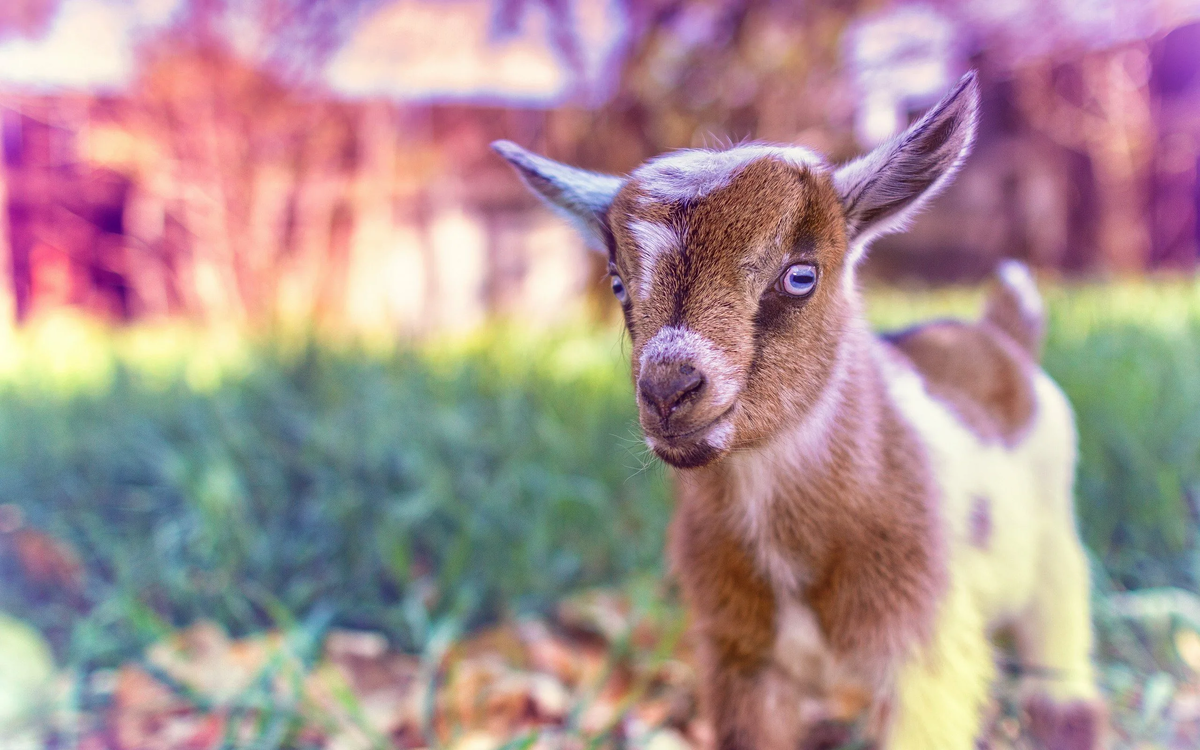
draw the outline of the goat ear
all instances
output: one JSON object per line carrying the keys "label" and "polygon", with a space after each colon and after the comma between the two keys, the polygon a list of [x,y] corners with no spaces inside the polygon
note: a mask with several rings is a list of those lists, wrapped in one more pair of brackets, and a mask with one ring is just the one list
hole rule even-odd
{"label": "goat ear", "polygon": [[969,153],[975,137],[979,97],[976,75],[973,71],[964,76],[953,90],[903,133],[869,153],[842,166],[835,171],[834,181],[844,207],[855,262],[872,238],[903,228],[924,202],[937,194],[949,184]]}
{"label": "goat ear", "polygon": [[491,147],[512,165],[529,188],[553,208],[570,220],[580,229],[589,245],[598,250],[606,250],[609,236],[607,213],[614,199],[625,181],[621,178],[572,167],[530,152],[509,141],[501,140],[492,143]]}

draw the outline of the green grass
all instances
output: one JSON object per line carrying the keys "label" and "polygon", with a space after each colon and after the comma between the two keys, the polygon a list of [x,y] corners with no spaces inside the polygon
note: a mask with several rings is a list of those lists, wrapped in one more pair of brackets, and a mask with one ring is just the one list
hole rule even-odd
{"label": "green grass", "polygon": [[[83,667],[111,665],[136,654],[171,627],[213,617],[237,635],[326,613],[338,624],[379,630],[402,647],[420,651],[440,626],[467,627],[503,612],[542,608],[570,590],[662,572],[661,549],[670,506],[663,470],[647,459],[639,438],[621,336],[612,328],[575,327],[540,335],[495,326],[470,340],[416,348],[261,340],[167,328],[109,331],[76,322],[55,321],[4,341],[0,358],[0,501],[20,505],[29,525],[71,543],[85,562],[82,593],[31,584],[15,572],[12,555],[0,552],[0,607],[48,634],[61,662]],[[1049,289],[1052,318],[1046,364],[1076,405],[1080,430],[1079,512],[1084,535],[1105,575],[1097,577],[1105,589],[1173,585],[1195,590],[1200,579],[1196,506],[1200,499],[1200,287],[1179,281]],[[879,290],[869,296],[873,320],[889,327],[936,315],[974,313],[980,298],[973,290],[919,294]]]}
{"label": "green grass", "polygon": [[[43,628],[67,662],[86,665],[111,664],[134,653],[170,626],[213,617],[237,633],[285,623],[323,606],[343,625],[377,628],[403,646],[419,650],[435,621],[449,617],[466,625],[506,608],[542,607],[568,589],[623,579],[636,571],[657,570],[668,511],[662,472],[645,466],[617,343],[611,332],[530,339],[496,329],[476,341],[435,349],[383,352],[302,344],[247,345],[208,362],[199,378],[192,352],[203,352],[207,342],[180,347],[177,361],[137,363],[137,331],[100,339],[69,327],[58,336],[72,341],[105,371],[98,376],[82,363],[25,357],[0,389],[0,497],[23,507],[28,524],[70,542],[86,562],[83,597],[26,585],[0,588],[0,607]],[[4,580],[23,580],[9,569]]]}

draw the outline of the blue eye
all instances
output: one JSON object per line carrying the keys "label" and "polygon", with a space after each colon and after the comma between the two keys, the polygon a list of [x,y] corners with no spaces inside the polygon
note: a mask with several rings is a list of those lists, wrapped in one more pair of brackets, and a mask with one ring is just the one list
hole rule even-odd
{"label": "blue eye", "polygon": [[613,274],[611,278],[612,291],[620,303],[623,305],[628,302],[628,295],[622,280],[617,275]]}
{"label": "blue eye", "polygon": [[796,297],[805,297],[812,293],[815,287],[817,279],[817,268],[811,264],[801,263],[790,266],[779,280],[779,288],[785,294]]}

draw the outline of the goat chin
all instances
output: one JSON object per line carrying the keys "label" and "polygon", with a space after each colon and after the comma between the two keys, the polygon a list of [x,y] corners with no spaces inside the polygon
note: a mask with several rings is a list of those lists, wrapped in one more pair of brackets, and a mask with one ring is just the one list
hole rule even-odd
{"label": "goat chin", "polygon": [[652,449],[660,459],[678,469],[693,469],[708,465],[722,456],[725,451],[702,439],[701,441],[679,445],[665,445],[658,441],[650,441]]}

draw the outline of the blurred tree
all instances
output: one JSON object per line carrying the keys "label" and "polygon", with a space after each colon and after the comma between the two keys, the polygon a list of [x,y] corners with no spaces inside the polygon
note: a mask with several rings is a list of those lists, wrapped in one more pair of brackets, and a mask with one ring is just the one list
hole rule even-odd
{"label": "blurred tree", "polygon": [[337,51],[368,12],[383,4],[387,0],[190,0],[198,5],[211,6],[226,5],[229,15],[250,19],[258,26],[264,64],[273,72],[289,80],[308,82],[321,70],[331,54]]}
{"label": "blurred tree", "polygon": [[[4,0],[0,5],[0,41],[12,37],[39,37],[47,31],[61,4],[61,0]],[[6,147],[0,150],[0,210],[0,233],[0,288],[0,320],[9,321],[15,315],[10,274],[11,258],[10,235],[8,217],[8,179],[5,157]],[[5,117],[2,110],[5,103],[0,96],[0,142],[5,140]]]}
{"label": "blurred tree", "polygon": [[146,189],[139,198],[178,219],[185,232],[155,236],[164,256],[174,258],[173,267],[188,276],[181,302],[194,314],[243,321],[270,321],[279,311],[276,304],[284,296],[302,307],[294,312],[304,316],[339,304],[346,242],[354,221],[349,185],[359,159],[352,111],[321,98],[297,96],[312,87],[315,73],[374,0],[265,0],[189,0],[173,26],[141,45],[138,79],[132,91],[141,126],[168,149],[168,162],[144,165],[158,177],[139,181]]}
{"label": "blurred tree", "polygon": [[1027,61],[1014,72],[1016,102],[1029,129],[1071,152],[1084,154],[1096,185],[1096,204],[1088,220],[1094,224],[1096,243],[1090,263],[1108,271],[1135,272],[1143,269],[1150,257],[1149,180],[1153,158],[1154,132],[1148,88],[1149,62],[1145,45],[1137,44],[1089,53],[1072,60],[1050,57]]}
{"label": "blurred tree", "polygon": [[[500,168],[485,146],[494,137],[513,137],[559,159],[606,171],[625,171],[665,149],[736,142],[746,138],[803,143],[840,160],[857,151],[853,123],[863,97],[847,51],[847,30],[870,16],[877,21],[900,6],[881,0],[612,0],[625,15],[626,32],[609,80],[595,85],[596,44],[585,0],[477,0],[470,4],[499,41],[506,35],[541,34],[577,82],[566,106],[540,108],[445,102],[342,102],[321,87],[320,76],[331,55],[388,0],[183,0],[170,25],[142,39],[138,76],[127,100],[128,128],[145,147],[130,177],[130,234],[151,253],[130,268],[160,267],[159,309],[244,321],[270,320],[283,306],[299,317],[327,310],[336,318],[351,294],[358,247],[397,248],[399,228],[420,257],[407,272],[431,298],[429,219],[452,207],[492,237],[500,206],[515,225],[531,214],[505,171],[487,196],[483,183]],[[972,194],[990,194],[966,209],[947,196],[945,214],[930,211],[923,221],[954,237],[938,251],[988,267],[994,254],[1016,254],[1077,269],[1139,268],[1150,259],[1150,176],[1163,148],[1146,82],[1150,65],[1143,41],[1094,39],[1078,32],[1066,0],[1051,0],[1026,14],[988,13],[983,0],[933,3],[957,28],[951,70],[971,61],[984,71],[987,118],[1005,132],[985,135],[971,167],[986,175]],[[0,35],[44,30],[59,4],[51,0],[0,1]],[[916,264],[887,244],[877,253],[928,275],[935,242],[915,231],[908,239],[924,253]],[[960,231],[971,209],[988,231]],[[1176,199],[1187,191],[1182,176],[1170,184]],[[1006,141],[988,159],[986,138]],[[595,256],[594,278],[603,277],[603,260]],[[1029,237],[1049,224],[1037,248]]]}
{"label": "blurred tree", "polygon": [[856,15],[879,4],[868,0],[845,0],[800,4],[763,0],[656,0],[637,2],[624,2],[630,25],[630,37],[614,98],[596,111],[570,110],[555,122],[547,144],[557,155],[611,168],[628,168],[654,154],[670,148],[711,145],[751,138],[802,142],[842,156],[854,148],[848,135],[830,138],[830,132],[847,133],[854,99],[841,74],[840,47],[843,30]]}
{"label": "blurred tree", "polygon": [[38,37],[47,31],[61,4],[61,0],[5,0],[0,5],[0,39],[15,36]]}
{"label": "blurred tree", "polygon": [[182,11],[176,14],[175,20],[165,31],[165,35],[177,42],[185,40],[191,45],[210,49],[217,49],[241,59],[243,63],[296,85],[311,84],[332,53],[339,49],[353,30],[371,10],[385,4],[388,0],[183,0]]}
{"label": "blurred tree", "polygon": [[[530,6],[539,5],[545,9],[550,20],[550,40],[554,48],[577,80],[583,77],[584,64],[582,46],[576,20],[573,13],[571,0],[495,0],[494,29],[499,36],[515,33],[520,26],[523,16]],[[633,3],[627,0],[623,5],[628,13]]]}

